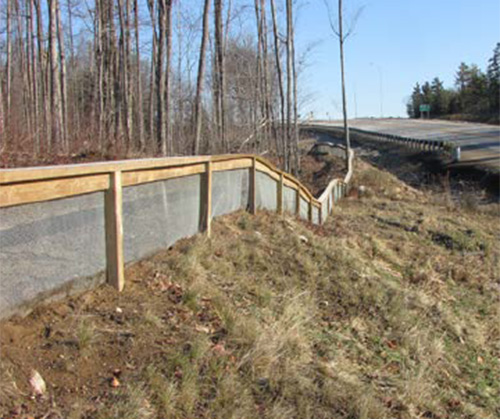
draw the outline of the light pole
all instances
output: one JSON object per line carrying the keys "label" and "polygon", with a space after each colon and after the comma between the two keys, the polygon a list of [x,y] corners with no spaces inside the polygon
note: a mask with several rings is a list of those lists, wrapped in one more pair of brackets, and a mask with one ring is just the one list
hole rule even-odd
{"label": "light pole", "polygon": [[383,75],[381,67],[377,64],[372,63],[371,61],[370,66],[375,66],[377,69],[379,77],[379,87],[380,93],[379,91],[380,105],[380,117],[383,118]]}

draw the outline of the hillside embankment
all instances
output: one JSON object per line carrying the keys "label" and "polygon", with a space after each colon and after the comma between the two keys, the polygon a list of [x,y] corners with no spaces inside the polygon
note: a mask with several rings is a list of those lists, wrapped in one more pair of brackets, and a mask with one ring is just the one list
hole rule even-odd
{"label": "hillside embankment", "polygon": [[[0,323],[0,418],[65,418],[331,418],[494,418],[500,416],[500,330],[499,221],[498,205],[457,199],[447,190],[417,190],[390,173],[358,159],[351,197],[340,203],[323,226],[313,226],[286,215],[261,212],[254,216],[241,212],[215,220],[211,239],[200,234],[127,268],[127,287],[121,294],[106,285],[81,296],[38,308],[28,316]],[[30,379],[37,370],[47,387],[38,394]]]}

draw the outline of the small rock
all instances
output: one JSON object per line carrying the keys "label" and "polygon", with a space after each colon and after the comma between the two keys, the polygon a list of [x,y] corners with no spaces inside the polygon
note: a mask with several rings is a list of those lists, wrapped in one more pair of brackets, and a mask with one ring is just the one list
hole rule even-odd
{"label": "small rock", "polygon": [[304,243],[308,243],[309,241],[305,236],[301,235],[299,237],[300,241]]}
{"label": "small rock", "polygon": [[120,307],[116,307],[116,312],[120,314],[124,312],[123,311]]}
{"label": "small rock", "polygon": [[38,371],[34,370],[33,369],[31,377],[29,381],[33,391],[35,395],[39,395],[39,396],[43,395],[46,391],[46,384],[44,380]]}
{"label": "small rock", "polygon": [[120,386],[120,384],[119,380],[115,377],[113,377],[110,381],[110,385],[112,388],[116,388]]}

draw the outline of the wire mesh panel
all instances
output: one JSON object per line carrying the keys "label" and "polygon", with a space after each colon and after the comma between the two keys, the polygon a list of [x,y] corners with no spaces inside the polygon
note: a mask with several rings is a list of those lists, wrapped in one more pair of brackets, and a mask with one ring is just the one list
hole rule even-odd
{"label": "wire mesh panel", "polygon": [[320,211],[318,207],[313,206],[312,211],[312,223],[314,224],[318,224],[320,223],[319,218]]}
{"label": "wire mesh panel", "polygon": [[296,190],[286,186],[284,186],[283,189],[283,208],[285,212],[289,212],[291,214],[295,214],[296,210],[296,206],[297,192]]}
{"label": "wire mesh panel", "polygon": [[305,219],[303,220],[308,220],[309,204],[305,199],[301,197],[300,200],[300,218]]}
{"label": "wire mesh panel", "polygon": [[336,184],[335,188],[334,189],[334,202],[337,203],[340,197],[340,184]]}
{"label": "wire mesh panel", "polygon": [[124,188],[123,193],[124,256],[126,262],[135,261],[163,248],[169,247],[179,239],[191,236],[197,233],[200,227],[200,217],[201,175],[193,175],[184,177],[138,185]]}
{"label": "wire mesh panel", "polygon": [[228,171],[214,172],[212,176],[212,216],[215,217],[230,213],[238,210],[247,208],[249,200],[249,169],[239,169]]}
{"label": "wire mesh panel", "polygon": [[265,209],[270,210],[277,210],[277,194],[278,182],[268,175],[264,173],[257,171],[256,176],[256,204],[257,208]]}
{"label": "wire mesh panel", "polygon": [[34,302],[39,298],[58,293],[68,293],[90,286],[90,281],[85,281],[81,278],[89,278],[104,270],[106,265],[105,258],[104,193],[93,193],[64,199],[0,209],[0,317],[7,316],[26,302]]}
{"label": "wire mesh panel", "polygon": [[325,222],[325,221],[328,217],[329,216],[328,211],[330,196],[328,195],[326,200],[324,200],[321,208],[322,214],[322,221]]}

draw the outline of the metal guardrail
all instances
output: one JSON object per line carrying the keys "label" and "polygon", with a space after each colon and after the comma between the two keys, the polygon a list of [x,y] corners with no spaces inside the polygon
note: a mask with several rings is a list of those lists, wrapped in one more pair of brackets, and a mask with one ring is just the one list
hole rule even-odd
{"label": "metal guardrail", "polygon": [[[460,147],[454,143],[449,141],[437,140],[420,139],[393,134],[384,133],[368,130],[358,128],[350,127],[349,131],[356,133],[369,135],[378,138],[382,141],[402,145],[412,149],[433,152],[437,152],[445,154],[455,160],[459,159],[460,151]],[[344,129],[341,127],[334,127],[326,125],[308,124],[304,124],[302,128],[311,129],[327,130],[330,129]]]}

